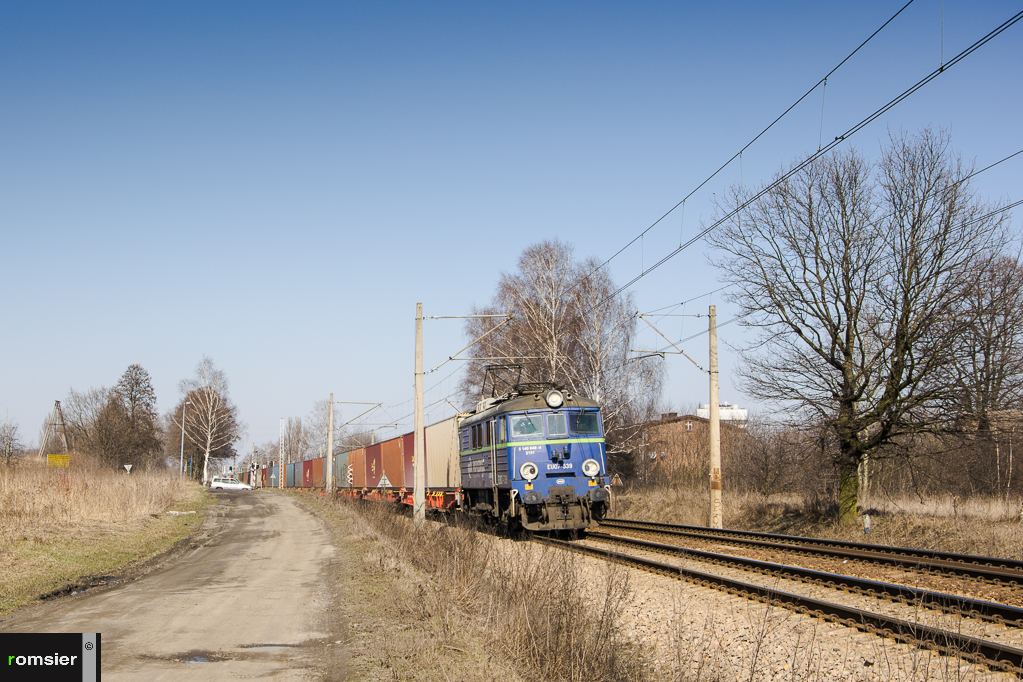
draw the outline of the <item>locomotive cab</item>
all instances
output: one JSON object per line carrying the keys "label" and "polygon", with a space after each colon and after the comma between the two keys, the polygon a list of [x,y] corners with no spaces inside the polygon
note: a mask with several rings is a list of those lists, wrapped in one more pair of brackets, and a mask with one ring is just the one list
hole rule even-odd
{"label": "locomotive cab", "polygon": [[606,512],[609,502],[603,427],[599,406],[594,401],[575,398],[569,393],[556,388],[533,390],[517,387],[511,393],[481,402],[475,414],[461,422],[459,443],[463,509],[477,513],[486,513],[495,518],[533,531],[574,530],[595,527]]}

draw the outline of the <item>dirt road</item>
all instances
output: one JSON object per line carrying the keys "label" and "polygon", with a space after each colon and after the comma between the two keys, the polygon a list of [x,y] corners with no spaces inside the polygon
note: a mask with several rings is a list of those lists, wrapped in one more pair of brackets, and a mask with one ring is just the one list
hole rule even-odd
{"label": "dirt road", "polygon": [[104,680],[217,680],[260,677],[279,679],[343,679],[347,676],[344,646],[338,643],[344,628],[331,608],[331,559],[335,550],[321,521],[300,507],[287,495],[273,491],[218,492],[218,504],[212,507],[204,532],[182,556],[136,580],[25,609],[0,624],[0,630],[11,632],[102,632],[102,667]]}

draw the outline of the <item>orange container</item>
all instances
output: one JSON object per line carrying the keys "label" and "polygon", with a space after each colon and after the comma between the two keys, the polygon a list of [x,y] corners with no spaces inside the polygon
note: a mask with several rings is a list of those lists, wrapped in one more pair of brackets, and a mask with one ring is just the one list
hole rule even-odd
{"label": "orange container", "polygon": [[317,488],[323,488],[325,484],[324,469],[324,458],[319,458],[312,460],[312,487]]}
{"label": "orange container", "polygon": [[366,486],[366,450],[361,448],[349,452],[349,466],[352,472],[352,488],[362,488]]}
{"label": "orange container", "polygon": [[[406,434],[401,438],[402,446],[402,464],[404,475],[405,486],[409,489],[414,488],[414,434]],[[426,479],[424,475],[424,483]]]}
{"label": "orange container", "polygon": [[383,469],[386,480],[381,479],[381,487],[397,488],[406,487],[402,457],[403,450],[402,439],[400,436],[381,443]]}
{"label": "orange container", "polygon": [[372,488],[378,487],[384,472],[382,458],[382,448],[380,443],[370,446],[365,449],[366,455],[366,480],[365,487]]}

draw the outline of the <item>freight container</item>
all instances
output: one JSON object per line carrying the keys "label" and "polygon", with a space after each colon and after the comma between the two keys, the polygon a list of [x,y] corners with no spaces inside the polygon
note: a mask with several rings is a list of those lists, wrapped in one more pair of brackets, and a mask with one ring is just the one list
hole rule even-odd
{"label": "freight container", "polygon": [[312,460],[312,487],[317,488],[323,488],[325,483],[324,470],[324,458],[319,458]]}
{"label": "freight container", "polygon": [[302,478],[302,488],[311,488],[312,486],[313,473],[311,460],[302,461],[302,469],[303,473]]}
{"label": "freight container", "polygon": [[401,437],[402,453],[402,457],[405,487],[410,490],[414,488],[414,434],[407,434]]}
{"label": "freight container", "polygon": [[270,487],[275,488],[279,488],[279,472],[280,466],[273,466],[271,470],[270,477]]}
{"label": "freight container", "polygon": [[286,478],[285,485],[290,488],[295,486],[295,463],[288,463],[286,466]]}
{"label": "freight container", "polygon": [[451,418],[426,427],[425,431],[426,449],[426,485],[427,489],[442,488],[456,488],[460,486],[460,467],[458,443],[458,417]]}
{"label": "freight container", "polygon": [[335,455],[335,486],[340,488],[351,487],[348,478],[348,468],[349,456],[348,452],[343,452]]}
{"label": "freight container", "polygon": [[352,472],[352,488],[362,488],[366,486],[366,456],[365,449],[361,448],[349,452],[349,465]]}
{"label": "freight container", "polygon": [[269,487],[269,473],[267,468],[264,465],[261,471],[261,487],[265,488]]}
{"label": "freight container", "polygon": [[366,480],[365,487],[372,488],[377,488],[383,475],[382,454],[382,449],[380,443],[370,446],[365,449],[366,455]]}
{"label": "freight container", "polygon": [[381,443],[383,469],[384,475],[380,482],[380,487],[399,488],[406,486],[402,456],[402,437],[399,436]]}

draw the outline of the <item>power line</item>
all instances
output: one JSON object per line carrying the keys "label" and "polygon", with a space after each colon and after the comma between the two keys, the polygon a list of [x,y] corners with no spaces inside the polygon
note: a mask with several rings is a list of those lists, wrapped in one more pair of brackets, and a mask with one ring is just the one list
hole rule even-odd
{"label": "power line", "polygon": [[[728,284],[706,293],[675,304],[671,304],[640,314],[644,315],[652,315],[666,309],[673,310],[692,302],[734,286],[734,284]],[[956,186],[981,174],[1023,153],[1023,148],[965,176],[956,182]],[[970,221],[969,225],[984,219],[989,218],[1018,206],[1023,202],[1015,202]],[[665,317],[676,317],[701,316],[700,314],[690,315],[676,315],[669,313],[657,315],[659,319]]]}
{"label": "power line", "polygon": [[946,64],[932,72],[863,119],[845,132],[783,174],[774,181],[692,238],[667,254],[654,264],[590,308],[590,311],[604,304],[665,263],[703,238],[717,227],[737,214],[814,161],[829,152],[940,75],[1023,18],[1023,11],[1021,11],[961,52]]}
{"label": "power line", "polygon": [[[663,310],[670,308],[676,308],[692,302],[734,286],[733,284],[728,284],[714,290],[689,299],[676,304],[670,304],[657,309],[652,310],[641,314],[646,315],[651,315]],[[670,316],[666,314],[659,317]]]}
{"label": "power line", "polygon": [[905,10],[915,0],[910,0],[866,39],[843,59],[805,93],[794,102],[766,127],[730,158],[660,217],[588,275],[584,280],[607,265],[614,259],[643,237],[652,229],[677,209],[728,166],[765,134],[769,131],[807,97],[820,86],[832,75]]}
{"label": "power line", "polygon": [[[993,217],[1019,206],[1023,205],[1023,199],[1012,203],[976,217],[963,224],[966,227]],[[704,330],[688,337],[680,339],[677,343],[681,344],[697,338],[708,333],[708,330]],[[971,175],[976,175],[983,171],[993,167],[1013,156],[1023,153],[1023,149]],[[729,324],[745,318],[745,315],[740,315],[718,325],[719,329]],[[656,351],[658,353],[668,350],[669,347],[665,347]],[[702,314],[698,314],[694,317],[700,317]],[[663,315],[660,317],[665,317],[669,315]]]}

